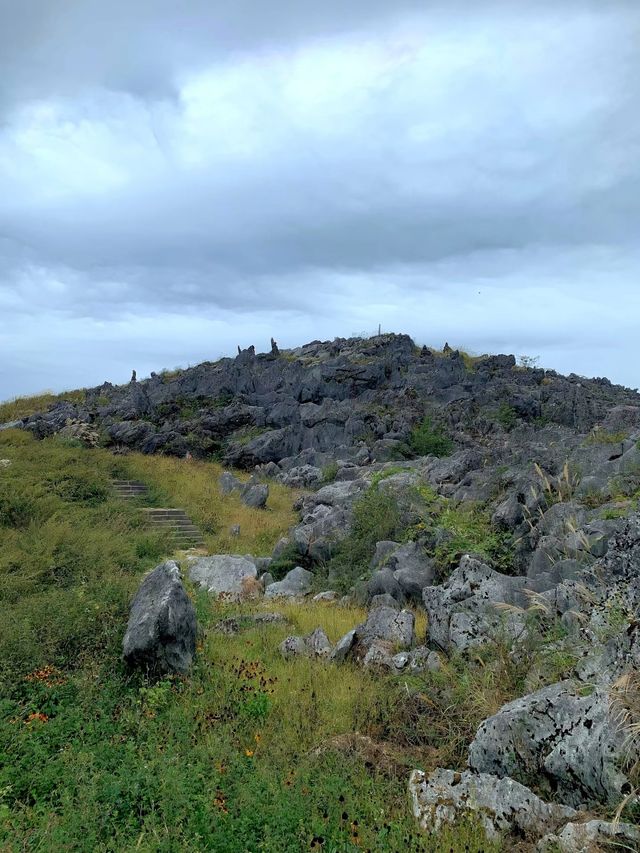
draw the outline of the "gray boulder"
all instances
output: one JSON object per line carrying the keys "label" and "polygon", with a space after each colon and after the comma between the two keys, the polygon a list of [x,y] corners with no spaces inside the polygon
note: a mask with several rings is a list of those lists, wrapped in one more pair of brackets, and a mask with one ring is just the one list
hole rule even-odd
{"label": "gray boulder", "polygon": [[123,642],[123,658],[127,664],[155,675],[176,673],[185,674],[189,668],[195,653],[197,627],[195,609],[183,586],[178,565],[172,561],[167,561],[157,567],[145,577],[132,603],[127,627]]}
{"label": "gray boulder", "polygon": [[244,485],[233,475],[229,472],[224,472],[219,479],[219,487],[222,494],[226,496],[236,491],[241,491]]}
{"label": "gray boulder", "polygon": [[624,850],[631,851],[640,849],[640,829],[627,823],[605,821],[594,819],[586,822],[569,822],[556,834],[549,834],[540,840],[536,848],[539,853],[594,853],[601,850]]}
{"label": "gray boulder", "polygon": [[525,786],[509,778],[501,778],[487,773],[475,774],[466,771],[462,773],[444,769],[437,769],[427,776],[423,771],[414,770],[410,777],[409,791],[413,814],[424,831],[437,835],[445,825],[453,824],[467,813],[472,813],[480,822],[489,839],[496,840],[504,833],[512,833],[532,839],[536,839],[565,823],[577,814],[569,807],[545,802]]}
{"label": "gray boulder", "polygon": [[343,662],[352,650],[355,640],[356,630],[352,629],[340,639],[334,648],[331,656],[331,660],[337,663]]}
{"label": "gray boulder", "polygon": [[285,659],[291,659],[295,657],[311,657],[325,659],[329,658],[332,653],[332,646],[326,634],[322,628],[317,628],[312,632],[304,637],[296,636],[288,636],[280,645],[280,652]]}
{"label": "gray boulder", "polygon": [[609,692],[605,687],[588,688],[577,682],[563,681],[506,704],[497,713],[482,723],[469,749],[469,766],[474,771],[494,774],[501,777],[509,776],[524,783],[532,779],[539,788],[554,792],[565,802],[574,806],[602,803],[617,804],[630,789],[629,781],[619,768],[624,746],[625,736],[611,709]]}
{"label": "gray boulder", "polygon": [[489,642],[499,637],[513,641],[524,635],[525,627],[524,608],[528,607],[528,600],[523,591],[526,579],[500,574],[471,556],[466,555],[444,585],[426,587],[423,591],[423,600],[428,616],[430,642],[447,651],[454,649],[461,651]]}
{"label": "gray boulder", "polygon": [[404,604],[406,600],[406,596],[404,591],[390,568],[384,568],[374,572],[367,583],[366,592],[367,599],[371,601],[375,598],[382,596],[388,596],[392,598],[400,604]]}
{"label": "gray boulder", "polygon": [[257,579],[257,570],[254,562],[245,557],[228,555],[212,555],[214,556],[189,558],[189,579],[203,587],[211,594],[222,597],[238,600],[244,597],[251,582]]}
{"label": "gray boulder", "polygon": [[250,508],[261,509],[265,507],[269,496],[269,485],[257,483],[249,485],[241,491],[241,499],[244,504]]}
{"label": "gray boulder", "polygon": [[280,597],[301,597],[305,595],[310,591],[313,579],[313,574],[301,567],[297,567],[288,572],[284,579],[273,583],[268,586],[265,591],[265,596],[269,598]]}
{"label": "gray boulder", "polygon": [[415,640],[414,624],[415,620],[413,613],[405,610],[399,611],[393,608],[382,606],[370,611],[366,622],[356,628],[355,640],[358,649],[357,656],[362,659],[375,641],[382,641],[388,643],[390,649],[398,650],[409,648],[414,644]]}

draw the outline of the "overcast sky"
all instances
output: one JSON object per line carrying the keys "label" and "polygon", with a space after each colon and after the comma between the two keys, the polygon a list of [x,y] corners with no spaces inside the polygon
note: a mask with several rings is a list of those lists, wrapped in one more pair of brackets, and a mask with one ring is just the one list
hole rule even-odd
{"label": "overcast sky", "polygon": [[228,5],[196,0],[0,0],[0,399],[36,391],[127,381],[133,367],[138,375],[234,353],[237,344],[268,350],[271,335],[283,346],[383,329],[410,333],[419,343],[460,345],[475,353],[500,351],[539,357],[543,366],[640,386],[640,4],[635,0],[509,0],[394,0],[236,0]]}

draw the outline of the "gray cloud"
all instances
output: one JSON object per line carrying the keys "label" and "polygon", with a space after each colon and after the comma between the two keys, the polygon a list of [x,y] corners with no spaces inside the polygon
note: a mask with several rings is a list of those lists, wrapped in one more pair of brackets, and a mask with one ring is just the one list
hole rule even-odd
{"label": "gray cloud", "polygon": [[640,138],[639,9],[630,2],[514,3],[450,3],[384,2],[259,4],[248,0],[217,12],[203,0],[185,6],[166,0],[131,3],[31,1],[18,5],[0,0],[0,312],[0,397],[43,387],[95,382],[127,372],[134,357],[141,370],[208,357],[215,356],[274,332],[291,345],[313,337],[374,330],[379,322],[435,344],[445,337],[476,349],[539,350],[549,367],[603,374],[636,386],[640,377],[622,355],[632,344],[638,317]]}

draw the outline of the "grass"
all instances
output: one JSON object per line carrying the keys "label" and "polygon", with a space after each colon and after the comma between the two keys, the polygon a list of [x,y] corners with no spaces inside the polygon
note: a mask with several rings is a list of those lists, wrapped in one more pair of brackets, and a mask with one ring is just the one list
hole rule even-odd
{"label": "grass", "polygon": [[[135,454],[115,457],[103,449],[77,448],[55,438],[37,442],[29,433],[13,430],[0,433],[0,456],[13,464],[0,470],[0,724],[0,850],[155,851],[195,850],[235,851],[434,851],[485,853],[516,849],[511,839],[489,844],[474,820],[465,820],[431,838],[417,830],[407,804],[407,781],[411,769],[465,768],[468,746],[481,721],[527,690],[527,678],[538,672],[539,687],[570,674],[575,663],[571,648],[544,619],[530,630],[531,641],[514,657],[498,643],[478,650],[471,658],[454,655],[435,672],[394,676],[304,659],[283,661],[277,647],[287,634],[306,634],[321,625],[333,643],[366,618],[364,609],[319,602],[232,605],[214,601],[187,583],[202,630],[196,662],[188,678],[167,678],[154,683],[125,670],[119,656],[130,600],[144,572],[171,554],[171,544],[161,533],[143,528],[137,506],[115,498],[109,485],[110,478],[139,479],[150,485],[153,504],[184,507],[204,531],[210,552],[267,554],[296,519],[291,507],[298,494],[273,483],[266,512],[245,508],[238,495],[220,496],[217,481],[222,469],[214,463]],[[422,520],[404,529],[406,508],[385,490],[381,474],[356,505],[353,533],[340,552],[343,568],[366,573],[376,540],[419,537],[445,574],[464,550],[482,554],[494,564],[509,553],[482,505],[456,504],[423,485],[410,498]],[[245,629],[233,637],[216,631],[215,624],[227,615],[242,616],[269,608],[283,612],[288,624],[257,624],[245,619]],[[611,602],[610,636],[618,635],[630,617],[620,602]],[[562,497],[572,482],[567,470],[547,490]],[[426,616],[419,612],[415,625],[419,641],[426,636]],[[230,525],[240,524],[241,536],[231,537]]]}
{"label": "grass", "polygon": [[[407,805],[407,775],[415,765],[429,771],[439,763],[463,765],[464,745],[482,717],[507,695],[511,680],[494,674],[491,666],[452,664],[439,673],[405,679],[307,660],[282,661],[277,646],[288,633],[307,633],[320,624],[333,642],[364,619],[364,611],[318,603],[279,605],[290,624],[253,625],[235,637],[216,633],[215,622],[233,612],[248,613],[252,607],[220,604],[186,584],[196,606],[202,633],[196,664],[188,677],[150,682],[125,670],[119,655],[130,599],[143,573],[171,553],[171,545],[160,533],[143,528],[136,506],[117,499],[108,486],[112,476],[149,482],[156,500],[183,507],[204,527],[213,550],[225,550],[230,523],[241,523],[241,536],[233,541],[236,552],[266,553],[292,521],[293,492],[273,486],[269,512],[251,511],[217,491],[218,465],[133,454],[116,458],[104,450],[73,447],[54,438],[39,442],[20,430],[0,433],[0,455],[13,463],[0,471],[0,595],[5,613],[0,628],[0,850],[154,851],[197,850],[234,851],[350,851],[443,850],[496,851],[473,821],[465,821],[430,840],[416,829]],[[422,614],[416,628],[423,637],[427,628]]]}
{"label": "grass", "polygon": [[80,389],[56,394],[49,392],[14,399],[0,403],[0,424],[23,419],[39,412],[47,411],[52,404],[64,401],[79,404],[84,403],[86,394],[84,390]]}
{"label": "grass", "polygon": [[445,457],[450,455],[454,448],[454,444],[450,437],[446,434],[441,426],[433,424],[429,417],[425,417],[421,423],[414,427],[410,435],[408,444],[412,451],[418,456],[434,455],[440,457]]}

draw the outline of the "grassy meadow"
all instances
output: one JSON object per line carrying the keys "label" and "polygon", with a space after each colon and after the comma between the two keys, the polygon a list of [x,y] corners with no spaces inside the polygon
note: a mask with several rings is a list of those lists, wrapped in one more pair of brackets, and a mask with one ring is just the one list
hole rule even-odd
{"label": "grassy meadow", "polygon": [[[0,808],[0,850],[19,851],[289,851],[497,851],[502,845],[488,843],[473,822],[464,822],[433,839],[417,831],[408,808],[407,783],[411,768],[463,767],[467,747],[480,721],[521,690],[523,673],[497,648],[470,665],[452,658],[439,672],[399,677],[375,675],[352,666],[306,660],[282,661],[277,646],[288,633],[306,633],[322,625],[333,642],[364,619],[364,611],[320,603],[230,605],[214,601],[188,584],[202,629],[197,659],[189,677],[150,682],[125,670],[119,655],[130,600],[145,572],[173,553],[167,535],[144,528],[138,508],[112,495],[110,478],[141,479],[149,485],[156,506],[183,506],[203,531],[210,552],[267,554],[296,519],[292,509],[295,493],[272,485],[268,511],[246,509],[236,496],[221,498],[216,484],[221,470],[216,464],[136,455],[114,456],[102,449],[88,450],[54,438],[39,442],[23,431],[0,431],[0,457],[12,463],[0,469]],[[221,618],[278,608],[289,624],[250,625],[232,637],[215,629]],[[240,537],[230,537],[231,525],[240,524]],[[424,637],[423,616],[417,630]]]}

